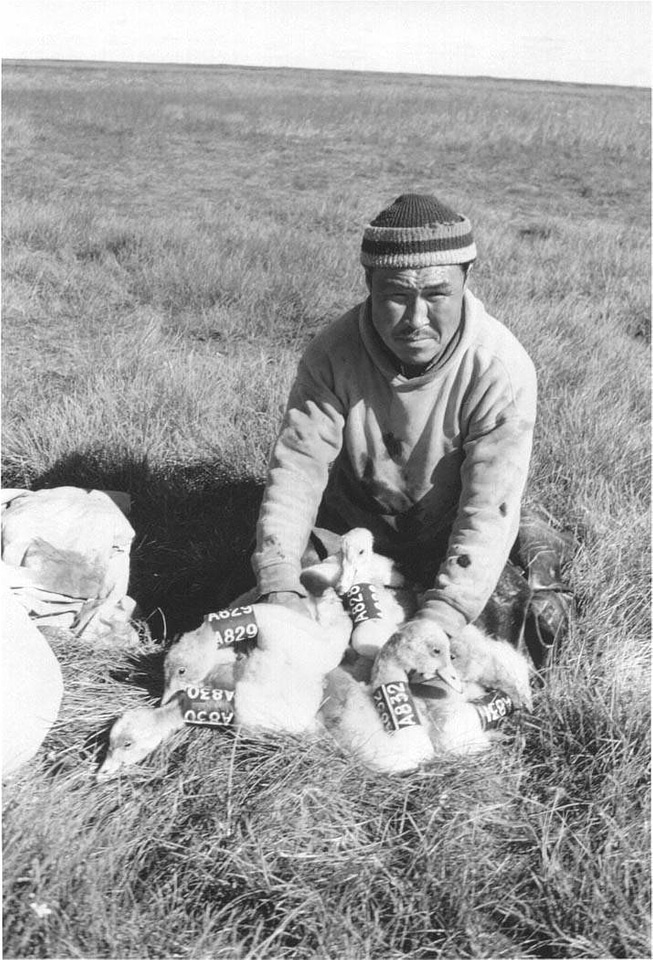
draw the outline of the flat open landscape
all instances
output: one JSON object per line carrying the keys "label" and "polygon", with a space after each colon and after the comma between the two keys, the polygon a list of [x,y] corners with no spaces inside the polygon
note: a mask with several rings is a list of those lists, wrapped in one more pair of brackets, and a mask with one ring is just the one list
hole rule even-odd
{"label": "flat open landscape", "polygon": [[[52,641],[67,683],[60,716],[38,756],[4,786],[5,957],[417,960],[465,958],[649,958],[649,818],[650,804],[649,588],[650,96],[642,89],[494,80],[250,68],[5,61],[3,72],[3,484],[36,488],[66,484],[128,491],[134,500],[131,592],[147,617],[139,645],[85,643],[62,635]],[[358,255],[363,226],[382,208],[402,192],[432,192],[471,218],[480,252],[470,287],[530,352],[539,376],[539,415],[527,499],[542,506],[579,544],[566,575],[578,601],[578,621],[512,741],[485,757],[439,762],[420,774],[392,779],[366,773],[328,741],[240,740],[207,729],[179,733],[131,774],[101,786],[93,779],[112,717],[161,696],[161,652],[176,632],[227,601],[225,582],[251,542],[269,452],[300,353],[316,331],[366,296]]]}

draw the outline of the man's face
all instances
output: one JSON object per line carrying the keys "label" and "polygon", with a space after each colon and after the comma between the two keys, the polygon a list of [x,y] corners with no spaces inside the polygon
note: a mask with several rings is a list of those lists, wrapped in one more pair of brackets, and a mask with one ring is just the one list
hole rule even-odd
{"label": "man's face", "polygon": [[442,353],[457,330],[461,321],[465,274],[461,265],[444,265],[409,269],[373,269],[370,287],[373,325],[386,345],[403,363],[419,366],[429,364]]}

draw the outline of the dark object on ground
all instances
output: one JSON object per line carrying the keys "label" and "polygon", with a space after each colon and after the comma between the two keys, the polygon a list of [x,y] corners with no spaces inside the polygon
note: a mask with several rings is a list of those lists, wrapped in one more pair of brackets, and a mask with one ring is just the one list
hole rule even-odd
{"label": "dark object on ground", "polygon": [[574,602],[570,588],[563,580],[563,569],[572,559],[576,546],[573,536],[567,532],[559,532],[540,513],[533,509],[523,510],[518,536],[511,557],[523,568],[529,589],[529,596],[523,628],[523,641],[537,670],[546,669],[554,652],[566,636],[570,620],[574,611]]}

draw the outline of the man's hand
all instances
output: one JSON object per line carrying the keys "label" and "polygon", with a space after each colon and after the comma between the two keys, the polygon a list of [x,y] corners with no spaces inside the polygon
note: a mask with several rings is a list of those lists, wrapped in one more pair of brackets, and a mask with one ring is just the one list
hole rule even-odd
{"label": "man's hand", "polygon": [[449,636],[435,623],[428,620],[412,620],[403,625],[387,642],[377,656],[372,673],[372,688],[396,680],[407,679],[409,673],[413,671],[420,673],[425,678],[439,676],[453,687],[459,689],[461,684],[451,664]]}
{"label": "man's hand", "polygon": [[268,594],[260,598],[260,602],[264,602],[272,604],[284,606],[295,611],[305,616],[310,616],[309,608],[304,599],[297,593],[293,591],[276,591]]}

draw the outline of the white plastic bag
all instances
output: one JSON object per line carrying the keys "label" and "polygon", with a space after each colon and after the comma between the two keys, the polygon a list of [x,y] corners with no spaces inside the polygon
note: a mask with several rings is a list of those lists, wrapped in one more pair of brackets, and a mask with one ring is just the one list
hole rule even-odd
{"label": "white plastic bag", "polygon": [[120,625],[125,625],[133,613],[135,604],[127,595],[129,575],[129,554],[134,532],[122,510],[128,513],[130,502],[127,494],[67,487],[34,491],[9,489],[2,492],[2,558],[4,578],[14,597],[25,609],[38,626],[53,625],[71,629],[76,634],[91,638],[107,635]]}

